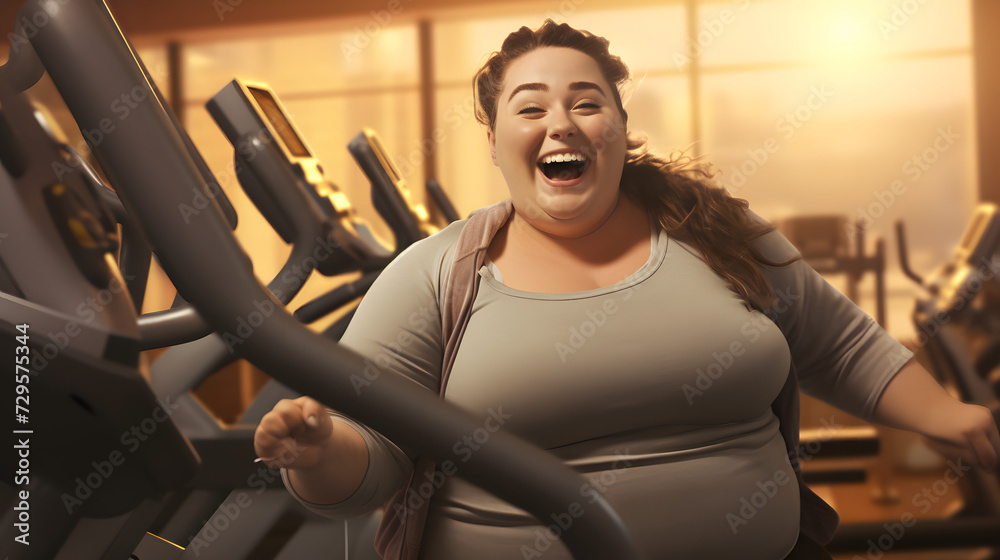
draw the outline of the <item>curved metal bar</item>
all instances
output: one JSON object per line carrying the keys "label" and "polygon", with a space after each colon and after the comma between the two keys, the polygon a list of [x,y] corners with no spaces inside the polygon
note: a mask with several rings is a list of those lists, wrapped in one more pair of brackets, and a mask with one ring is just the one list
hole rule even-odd
{"label": "curved metal bar", "polygon": [[141,312],[144,301],[152,259],[152,253],[142,236],[141,232],[138,228],[123,225],[119,263],[119,267],[126,284],[137,313]]}
{"label": "curved metal bar", "polygon": [[22,21],[20,18],[15,26],[14,32],[10,35],[11,45],[7,62],[0,67],[0,83],[10,84],[16,91],[23,92],[35,85],[43,75],[45,70],[26,36]]}
{"label": "curved metal bar", "polygon": [[175,308],[145,314],[137,318],[140,334],[141,349],[146,350],[174,346],[202,338],[212,333],[212,328],[203,318],[194,307],[189,304],[185,304]]}
{"label": "curved metal bar", "polygon": [[904,223],[898,220],[895,224],[895,230],[898,246],[898,251],[901,268],[905,275],[916,283],[921,286],[925,286],[924,279],[911,268],[908,257],[908,251]]}
{"label": "curved metal bar", "polygon": [[365,274],[357,280],[342,285],[304,304],[295,311],[293,315],[301,322],[307,324],[314,322],[345,305],[351,301],[364,295],[369,290],[381,271],[373,271]]}
{"label": "curved metal bar", "polygon": [[[158,103],[142,103],[139,99],[153,94],[118,29],[108,19],[107,7],[89,1],[69,0],[37,35],[32,43],[81,128],[92,128],[115,116],[102,113],[114,99],[131,94],[135,106],[126,117],[112,121],[114,128],[93,148],[127,209],[138,218],[161,264],[185,298],[192,302],[216,330],[243,339],[238,351],[251,362],[292,388],[362,421],[394,440],[417,449],[442,464],[450,463],[461,477],[547,521],[573,510],[581,513],[561,536],[575,558],[635,560],[641,557],[618,514],[598,494],[584,500],[580,492],[586,481],[552,455],[500,430],[471,455],[456,454],[455,445],[481,426],[482,421],[402,378],[373,369],[363,358],[299,324],[253,276],[251,264],[219,212],[201,212],[185,223],[178,209],[190,201],[192,191],[204,193],[203,179],[164,108]],[[244,336],[236,331],[240,318],[245,321],[255,313],[263,319]],[[29,0],[25,9],[37,9],[41,0]]]}
{"label": "curved metal bar", "polygon": [[[144,314],[137,319],[141,335],[141,347],[145,350],[180,345],[199,339],[211,334],[214,330],[189,302],[166,310]],[[295,245],[291,253],[282,268],[268,286],[268,290],[283,304],[290,302],[301,289],[314,266],[314,260],[309,259],[313,246]],[[200,380],[192,388],[200,384]]]}

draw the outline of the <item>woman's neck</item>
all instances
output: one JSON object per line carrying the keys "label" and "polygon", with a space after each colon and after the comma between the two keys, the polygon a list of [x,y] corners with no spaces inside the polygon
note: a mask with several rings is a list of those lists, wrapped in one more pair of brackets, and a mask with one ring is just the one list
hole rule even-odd
{"label": "woman's neck", "polygon": [[500,242],[490,246],[490,256],[494,261],[502,260],[502,254],[509,251],[524,256],[557,259],[570,259],[583,263],[600,264],[614,261],[637,244],[648,242],[650,234],[648,218],[645,211],[626,196],[620,196],[611,213],[591,231],[574,237],[563,237],[540,230],[515,212],[498,235]]}

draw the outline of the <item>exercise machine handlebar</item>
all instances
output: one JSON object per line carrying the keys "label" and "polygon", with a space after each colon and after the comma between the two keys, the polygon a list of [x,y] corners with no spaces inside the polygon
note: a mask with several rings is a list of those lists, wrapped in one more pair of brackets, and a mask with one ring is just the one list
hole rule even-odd
{"label": "exercise machine handlebar", "polygon": [[[246,336],[238,351],[248,360],[292,388],[371,425],[388,437],[426,453],[432,459],[460,465],[459,475],[542,519],[550,519],[576,504],[585,511],[562,536],[576,559],[614,558],[628,560],[641,558],[621,519],[605,499],[581,500],[579,490],[584,480],[549,453],[501,431],[470,457],[455,455],[453,445],[478,427],[472,416],[390,373],[367,379],[363,358],[311,331],[294,319],[254,276],[249,261],[219,210],[202,211],[185,224],[178,210],[195,193],[206,191],[205,179],[165,107],[155,99],[149,81],[103,2],[68,0],[32,38],[32,44],[81,128],[100,127],[110,101],[123,95],[146,96],[97,144],[91,146],[127,210],[137,216],[154,252],[184,298],[193,304],[216,331],[232,333],[237,320],[257,311],[268,316]],[[45,0],[29,0],[20,13],[40,11]],[[226,278],[226,283],[212,283],[215,278]]]}

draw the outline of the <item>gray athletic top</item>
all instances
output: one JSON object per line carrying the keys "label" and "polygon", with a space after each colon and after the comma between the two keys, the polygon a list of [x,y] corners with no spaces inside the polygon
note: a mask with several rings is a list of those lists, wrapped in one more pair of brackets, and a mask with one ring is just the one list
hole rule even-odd
{"label": "gray athletic top", "polygon": [[[445,399],[483,418],[482,427],[454,447],[459,457],[473,454],[500,426],[558,455],[591,481],[580,490],[583,500],[602,493],[620,513],[645,558],[707,558],[782,559],[793,547],[799,530],[799,490],[771,404],[781,389],[794,359],[802,390],[868,420],[885,385],[911,354],[802,261],[765,271],[780,297],[776,310],[781,329],[763,314],[749,310],[693,250],[654,227],[650,259],[638,271],[611,287],[569,294],[528,293],[508,287],[487,265],[480,270],[481,286],[446,389]],[[462,221],[409,248],[385,270],[362,303],[342,341],[382,368],[393,369],[430,389],[440,369],[442,349],[438,303]],[[577,511],[541,522],[457,477],[439,474],[424,485],[439,487],[432,499],[420,557],[430,560],[571,559],[557,536]],[[376,508],[405,482],[413,459],[371,429],[336,414],[336,419],[356,426],[369,444],[369,472],[353,497],[334,505],[302,503],[324,515],[344,519]],[[796,253],[784,238],[772,231],[757,242],[766,255],[780,263]]]}

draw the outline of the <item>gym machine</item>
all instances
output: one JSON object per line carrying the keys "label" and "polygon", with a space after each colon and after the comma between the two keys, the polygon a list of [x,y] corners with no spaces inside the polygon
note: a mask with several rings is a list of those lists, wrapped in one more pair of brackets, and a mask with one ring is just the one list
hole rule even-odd
{"label": "gym machine", "polygon": [[[961,400],[990,408],[996,420],[1000,417],[1000,398],[986,376],[990,371],[977,370],[976,363],[986,364],[982,359],[974,359],[976,346],[969,343],[977,338],[995,344],[998,330],[982,327],[1000,318],[999,302],[990,299],[998,289],[996,274],[1000,268],[997,253],[1000,248],[1000,212],[995,204],[980,203],[951,258],[926,279],[915,273],[909,264],[903,224],[898,222],[896,227],[902,271],[926,291],[927,297],[916,302],[913,318],[920,343],[930,362],[929,369],[939,382]],[[877,545],[881,556],[883,543],[891,540],[891,551],[905,551],[939,549],[964,549],[986,547],[992,549],[989,558],[1000,558],[1000,480],[996,472],[986,473],[978,469],[971,469],[957,480],[964,500],[963,509],[947,519],[921,519],[905,529],[899,538],[892,534],[885,523],[855,523],[842,526],[827,550],[834,552],[865,552]]]}
{"label": "gym machine", "polygon": [[[23,385],[35,397],[30,417],[19,429],[29,431],[30,456],[25,482],[4,485],[5,512],[4,543],[16,543],[16,521],[26,511],[25,533],[32,543],[11,549],[11,558],[123,558],[134,551],[150,518],[162,508],[163,497],[194,477],[200,460],[138,371],[138,351],[145,345],[133,302],[123,288],[87,322],[73,319],[79,303],[107,299],[104,293],[125,285],[114,257],[117,243],[104,199],[76,172],[59,136],[48,135],[21,92],[47,71],[82,130],[102,132],[99,141],[87,139],[98,163],[165,271],[198,317],[180,329],[188,338],[199,320],[210,330],[242,340],[236,352],[294,390],[311,395],[436,460],[462,464],[461,476],[545,520],[574,504],[583,479],[547,453],[501,432],[467,462],[454,455],[451,445],[479,424],[468,414],[390,375],[383,375],[357,396],[350,377],[363,374],[363,359],[303,326],[284,310],[283,302],[256,279],[249,260],[237,243],[217,198],[218,186],[155,90],[155,85],[102,1],[72,0],[57,3],[31,0],[21,8],[9,62],[0,71],[3,225],[11,231],[0,246],[3,270],[2,350],[7,355],[47,356],[41,334],[65,332],[67,343],[42,367],[32,366]],[[604,500],[582,505],[586,513],[562,537],[576,558],[640,558],[619,517]],[[112,121],[107,103],[125,92],[143,100],[124,119]],[[92,492],[71,512],[62,498],[76,492],[82,482]],[[236,332],[240,321],[257,313],[270,315],[249,333]],[[209,201],[199,213],[185,216],[180,211],[198,198]],[[21,459],[7,453],[0,466],[15,473]],[[129,434],[139,442],[127,455],[118,449]],[[22,343],[18,338],[20,324],[32,329]],[[43,13],[46,25],[30,24]],[[225,277],[225,284],[205,280]]]}
{"label": "gym machine", "polygon": [[[273,557],[277,560],[301,557],[303,550],[328,550],[342,545],[348,558],[374,558],[373,535],[379,516],[375,514],[345,522],[344,536],[331,529],[331,521],[303,509],[277,481],[276,473],[263,466],[252,464],[252,436],[257,422],[281,399],[300,396],[277,381],[270,380],[240,419],[237,427],[223,427],[188,393],[221,365],[236,358],[223,341],[214,335],[208,339],[172,348],[151,366],[151,379],[158,396],[178,402],[179,410],[172,415],[203,458],[203,468],[185,491],[175,495],[151,529],[154,534],[189,548],[180,557],[215,558]],[[339,190],[322,178],[322,167],[284,109],[277,95],[263,84],[249,84],[237,79],[232,81],[208,102],[209,111],[233,145],[240,184],[248,184],[248,194],[265,216],[271,216],[278,232],[287,224],[302,223],[303,219],[285,218],[292,213],[277,206],[281,200],[301,195],[300,191],[276,194],[304,183],[309,194],[325,190],[339,195]],[[386,255],[396,255],[414,241],[438,231],[423,206],[413,203],[405,184],[373,130],[364,130],[348,145],[371,182],[376,208],[388,223],[398,243],[393,250],[360,250],[361,260],[346,261],[328,272],[339,274],[353,269],[365,272],[359,280],[342,285],[297,309],[294,316],[308,324],[364,295],[387,260]],[[326,207],[342,218],[350,218],[351,230],[363,232],[366,246],[379,246],[367,227],[353,215],[349,201],[341,195]],[[341,319],[323,333],[337,341],[348,321]],[[353,535],[347,525],[357,526],[363,536]],[[224,532],[214,525],[224,524]],[[289,232],[286,242],[295,237]]]}

